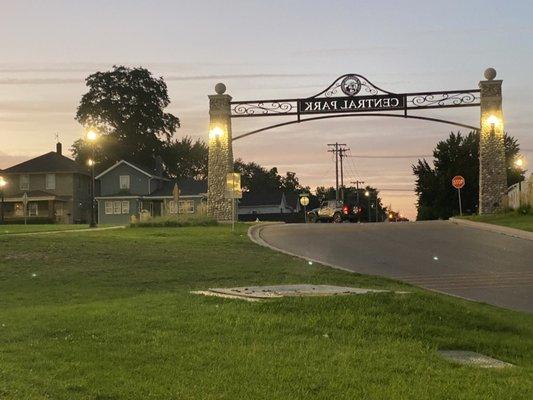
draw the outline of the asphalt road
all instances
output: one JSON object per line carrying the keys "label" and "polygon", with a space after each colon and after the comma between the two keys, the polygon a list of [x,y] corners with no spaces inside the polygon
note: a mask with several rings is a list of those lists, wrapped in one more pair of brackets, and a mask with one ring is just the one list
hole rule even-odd
{"label": "asphalt road", "polygon": [[270,245],[306,258],[338,266],[359,273],[384,276],[404,281],[419,286],[507,308],[533,313],[533,241],[513,237],[454,224],[447,221],[432,221],[411,223],[340,224],[293,224],[264,226],[260,232],[261,238]]}

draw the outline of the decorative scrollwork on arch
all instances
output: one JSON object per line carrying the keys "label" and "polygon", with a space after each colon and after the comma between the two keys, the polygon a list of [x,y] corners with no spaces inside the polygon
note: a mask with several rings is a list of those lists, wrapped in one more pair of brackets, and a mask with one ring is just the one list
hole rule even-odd
{"label": "decorative scrollwork on arch", "polygon": [[407,100],[408,108],[414,107],[415,108],[442,107],[464,106],[471,105],[475,105],[480,101],[479,91],[463,91],[461,92],[448,92],[428,93],[424,93],[409,95]]}
{"label": "decorative scrollwork on arch", "polygon": [[[344,96],[351,97],[386,94],[395,94],[395,93],[384,90],[370,82],[366,77],[358,74],[346,74],[339,77],[329,86],[324,90],[309,98],[316,98],[327,97],[325,98]],[[350,79],[357,82],[358,87],[352,95],[344,86]]]}
{"label": "decorative scrollwork on arch", "polygon": [[259,102],[232,103],[232,116],[252,116],[275,115],[285,115],[294,113],[296,110],[296,103],[289,101],[257,101]]}

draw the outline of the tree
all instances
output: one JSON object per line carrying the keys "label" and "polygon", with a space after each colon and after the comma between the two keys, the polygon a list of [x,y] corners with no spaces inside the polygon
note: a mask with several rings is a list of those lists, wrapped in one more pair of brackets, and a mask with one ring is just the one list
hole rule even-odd
{"label": "tree", "polygon": [[202,141],[198,139],[194,142],[190,137],[186,136],[180,140],[174,140],[170,143],[164,146],[162,154],[163,161],[166,167],[166,171],[169,176],[180,179],[188,177],[198,180],[207,180],[208,165],[208,146]]}
{"label": "tree", "polygon": [[[416,185],[415,190],[418,196],[417,209],[417,220],[440,219],[446,219],[459,213],[458,207],[457,190],[451,186],[451,179],[456,175],[462,175],[467,183],[461,191],[462,206],[465,213],[475,213],[478,207],[479,187],[479,132],[471,132],[464,137],[460,132],[456,133],[452,132],[448,139],[439,142],[433,152],[434,160],[432,168],[426,160],[419,160],[412,168],[416,178]],[[504,138],[508,185],[512,185],[523,178],[523,172],[513,167],[513,163],[520,149],[516,140],[506,134]]]}
{"label": "tree", "polygon": [[[146,166],[153,165],[155,157],[163,154],[165,149],[173,147],[172,137],[180,125],[178,117],[164,111],[170,102],[166,84],[162,78],[154,78],[148,70],[140,67],[132,68],[115,65],[111,71],[97,72],[89,76],[85,81],[89,89],[82,97],[75,117],[83,126],[94,128],[102,135],[97,144],[97,158],[99,170],[105,169],[122,158]],[[75,158],[79,161],[86,161],[91,151],[84,140],[77,140],[72,147]]]}
{"label": "tree", "polygon": [[282,178],[275,167],[268,170],[265,168],[254,162],[245,163],[241,159],[237,159],[234,164],[235,171],[241,173],[241,185],[243,190],[261,194],[271,193],[282,189]]}

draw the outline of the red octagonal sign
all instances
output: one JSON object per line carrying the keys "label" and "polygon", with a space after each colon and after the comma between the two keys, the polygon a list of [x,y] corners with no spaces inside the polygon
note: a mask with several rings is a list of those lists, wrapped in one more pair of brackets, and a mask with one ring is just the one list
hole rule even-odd
{"label": "red octagonal sign", "polygon": [[452,178],[452,185],[454,188],[459,189],[463,188],[465,184],[465,179],[461,176],[456,176]]}

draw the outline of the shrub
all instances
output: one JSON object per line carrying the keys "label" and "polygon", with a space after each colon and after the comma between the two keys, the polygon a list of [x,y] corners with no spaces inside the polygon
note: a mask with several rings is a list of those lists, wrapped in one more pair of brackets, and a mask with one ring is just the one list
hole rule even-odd
{"label": "shrub", "polygon": [[146,221],[138,221],[130,223],[130,227],[179,227],[202,226],[214,226],[219,224],[214,218],[204,215],[195,215],[189,216],[185,215],[181,215],[177,217],[174,216],[170,217],[158,217],[152,218]]}
{"label": "shrub", "polygon": [[531,205],[527,204],[528,205],[522,205],[516,210],[518,214],[523,215],[531,214],[533,210],[532,209]]}

